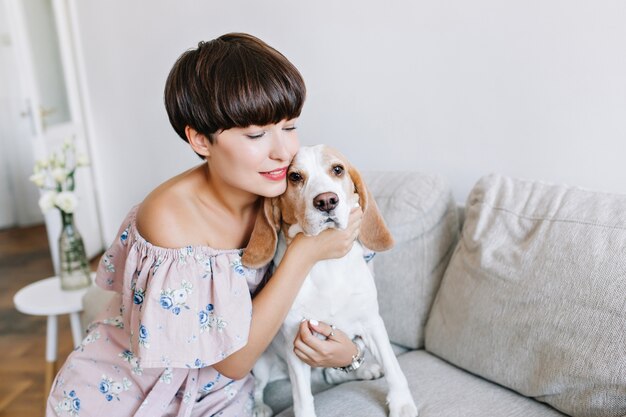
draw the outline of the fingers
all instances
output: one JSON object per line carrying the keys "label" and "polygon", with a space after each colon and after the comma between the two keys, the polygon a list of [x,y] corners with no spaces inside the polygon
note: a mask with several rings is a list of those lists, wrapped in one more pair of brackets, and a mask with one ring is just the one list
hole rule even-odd
{"label": "fingers", "polygon": [[321,322],[317,322],[319,321],[312,319],[307,321],[308,327],[312,332],[316,332],[324,336],[328,339],[331,339],[335,337],[335,333],[336,327],[332,325]]}

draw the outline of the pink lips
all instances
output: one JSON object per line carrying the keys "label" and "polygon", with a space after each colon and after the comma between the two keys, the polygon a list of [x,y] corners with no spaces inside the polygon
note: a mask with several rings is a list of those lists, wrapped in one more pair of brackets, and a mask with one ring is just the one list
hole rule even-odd
{"label": "pink lips", "polygon": [[265,172],[260,172],[261,175],[268,179],[269,179],[273,181],[280,181],[285,179],[286,177],[287,171],[287,167],[284,167],[273,171]]}

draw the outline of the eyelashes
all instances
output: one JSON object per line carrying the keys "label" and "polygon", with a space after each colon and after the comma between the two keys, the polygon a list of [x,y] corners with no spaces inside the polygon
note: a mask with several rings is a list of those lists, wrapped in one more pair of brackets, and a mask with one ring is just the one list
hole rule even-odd
{"label": "eyelashes", "polygon": [[[266,131],[260,131],[262,132],[245,134],[245,136],[249,138],[250,139],[259,139],[265,136],[268,132]],[[282,130],[288,132],[294,131],[298,128],[295,126],[290,126],[282,128]]]}

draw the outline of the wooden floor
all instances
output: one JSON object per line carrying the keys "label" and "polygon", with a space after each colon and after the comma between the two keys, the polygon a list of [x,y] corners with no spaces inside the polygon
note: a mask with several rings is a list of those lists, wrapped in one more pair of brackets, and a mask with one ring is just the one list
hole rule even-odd
{"label": "wooden floor", "polygon": [[[32,282],[54,275],[45,228],[43,225],[31,227],[0,230],[0,417],[43,417],[45,413],[44,406],[44,380],[45,358],[46,318],[26,315],[18,312],[13,305],[13,296],[19,289]],[[60,366],[72,349],[72,339],[68,316],[61,316],[58,323],[59,333],[58,357]]]}

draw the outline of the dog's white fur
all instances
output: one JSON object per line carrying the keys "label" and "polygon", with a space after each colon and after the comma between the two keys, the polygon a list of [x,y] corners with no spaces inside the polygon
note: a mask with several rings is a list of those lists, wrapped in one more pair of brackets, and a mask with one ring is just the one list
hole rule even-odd
{"label": "dog's white fur", "polygon": [[[259,417],[271,416],[271,410],[263,402],[263,390],[270,379],[272,368],[279,356],[286,362],[292,386],[295,417],[316,417],[311,389],[311,368],[300,360],[293,351],[293,342],[303,318],[312,318],[335,325],[350,337],[360,335],[378,364],[373,363],[370,357],[353,375],[344,377],[334,370],[333,382],[355,378],[368,379],[380,376],[380,363],[390,387],[387,398],[391,417],[414,417],[418,414],[405,377],[392,350],[384,324],[378,312],[377,293],[372,273],[363,257],[363,247],[356,241],[349,253],[342,258],[318,262],[305,280],[278,334],[268,349],[254,367],[255,383],[255,415]],[[346,228],[352,206],[360,204],[364,211],[360,239],[372,249],[388,249],[394,243],[375,204],[358,173],[340,153],[324,145],[302,147],[289,168],[287,191],[279,198],[265,201],[264,211],[260,216],[243,259],[244,264],[253,265],[266,261],[267,254],[274,252],[271,238],[280,226],[274,262],[278,265],[289,243],[297,233],[302,232],[308,235],[315,235],[329,227]],[[316,196],[329,192],[337,195],[338,205],[328,212],[317,209],[313,203]],[[302,181],[294,181],[293,172],[301,176]],[[257,256],[254,252],[259,250],[265,254]],[[259,237],[255,236],[257,229],[261,230]]]}

